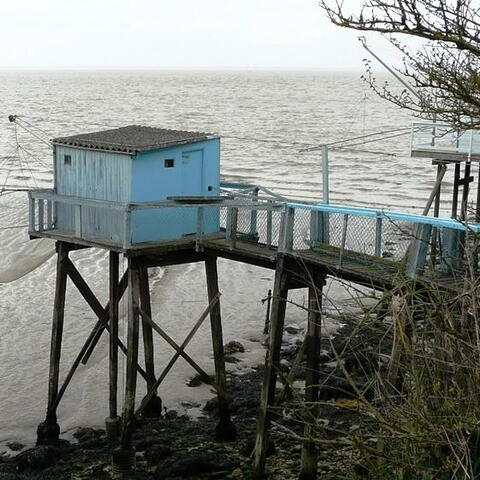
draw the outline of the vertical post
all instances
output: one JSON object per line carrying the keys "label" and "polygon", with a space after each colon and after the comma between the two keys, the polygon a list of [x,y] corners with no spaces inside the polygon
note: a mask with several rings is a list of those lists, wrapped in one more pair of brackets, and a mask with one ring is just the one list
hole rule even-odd
{"label": "vertical post", "polygon": [[280,231],[279,246],[279,252],[285,253],[286,252],[290,252],[293,248],[294,219],[295,209],[291,207],[286,207],[282,215],[282,223]]}
{"label": "vertical post", "polygon": [[268,290],[267,299],[263,299],[267,301],[266,317],[265,318],[264,330],[263,332],[265,335],[269,333],[270,317],[271,303],[272,297],[272,293],[271,289]]}
{"label": "vertical post", "polygon": [[75,235],[78,239],[82,237],[82,209],[81,205],[75,205],[73,206],[74,212],[74,231]]}
{"label": "vertical post", "polygon": [[[142,330],[143,336],[146,377],[147,385],[147,392],[149,392],[154,388],[156,381],[154,363],[154,355],[153,332],[151,324],[147,322],[142,318]],[[147,314],[149,318],[152,318],[150,292],[148,274],[148,268],[143,268],[139,270],[140,279],[140,302],[142,310]],[[145,417],[159,417],[162,413],[162,403],[161,398],[154,394],[147,403],[142,412]]]}
{"label": "vertical post", "polygon": [[139,269],[132,258],[128,258],[128,320],[127,343],[127,358],[125,388],[121,438],[119,448],[113,451],[112,456],[112,465],[114,474],[121,474],[130,470],[135,466],[135,450],[132,445],[132,433],[134,425],[135,400],[136,390],[139,332],[139,312],[138,308],[140,299],[139,282]]}
{"label": "vertical post", "polygon": [[[231,421],[227,396],[226,391],[226,375],[224,353],[220,301],[218,300],[212,308],[210,312],[210,318],[215,369],[215,373],[218,398],[219,412],[219,421],[215,430],[215,436],[217,440],[224,441],[233,441],[236,437],[236,429]],[[219,290],[218,282],[217,257],[206,257],[205,263],[208,299],[210,304],[218,296]]]}
{"label": "vertical post", "polygon": [[231,248],[234,249],[236,248],[237,235],[238,215],[238,209],[237,207],[233,207],[231,213],[230,235]]}
{"label": "vertical post", "polygon": [[112,441],[118,439],[120,432],[120,418],[118,415],[117,395],[118,383],[118,307],[120,298],[119,289],[119,252],[109,251],[109,323],[110,327],[109,344],[109,417],[105,418],[107,437]]}
{"label": "vertical post", "polygon": [[53,218],[53,200],[47,200],[47,229],[50,230],[53,228],[54,221]]}
{"label": "vertical post", "polygon": [[124,215],[123,224],[124,222],[124,230],[123,247],[127,249],[131,246],[132,242],[132,210],[130,205],[127,205],[123,211]]}
{"label": "vertical post", "polygon": [[375,242],[375,253],[374,253],[376,257],[381,257],[382,255],[382,218],[380,214],[378,214],[376,221]]}
{"label": "vertical post", "polygon": [[65,301],[67,282],[67,270],[66,261],[68,258],[68,247],[62,242],[57,242],[57,259],[54,310],[53,312],[51,342],[49,375],[48,394],[48,403],[46,420],[37,427],[37,443],[38,445],[55,443],[59,439],[60,428],[57,422],[56,407],[56,402],[58,394],[59,375],[64,319]]}
{"label": "vertical post", "polygon": [[343,260],[346,242],[346,238],[348,226],[348,220],[349,216],[350,215],[346,214],[344,215],[343,224],[342,235],[340,252],[339,253],[339,257],[338,268],[341,268],[343,264]]}
{"label": "vertical post", "polygon": [[470,182],[471,162],[467,161],[465,165],[464,172],[464,179],[462,185],[463,189],[462,194],[462,199],[460,219],[461,221],[465,221],[467,217],[467,211],[468,201],[470,186]]}
{"label": "vertical post", "polygon": [[44,230],[44,226],[45,222],[44,217],[44,210],[45,200],[41,199],[40,198],[38,208],[39,206],[38,219],[38,231],[40,232]]}
{"label": "vertical post", "polygon": [[197,212],[196,243],[195,248],[196,252],[200,252],[203,248],[202,243],[203,239],[204,221],[204,207],[199,207],[197,208]]}
{"label": "vertical post", "polygon": [[29,231],[34,233],[35,229],[35,200],[33,197],[31,192],[29,192]]}
{"label": "vertical post", "polygon": [[268,209],[267,212],[267,227],[266,240],[266,244],[267,248],[270,248],[272,244],[272,210]]}
{"label": "vertical post", "polygon": [[329,202],[329,166],[328,149],[328,145],[323,145],[322,148],[322,189],[323,203],[328,204]]}
{"label": "vertical post", "polygon": [[457,218],[458,202],[459,189],[460,179],[460,163],[458,162],[455,164],[454,177],[453,198],[452,203],[452,207],[451,218],[455,219]]}
{"label": "vertical post", "polygon": [[325,285],[325,274],[317,274],[313,276],[314,284],[309,286],[308,293],[308,324],[305,344],[307,365],[305,382],[304,439],[302,446],[300,480],[315,480],[317,473],[317,466],[318,460],[316,446],[313,440],[315,434],[315,430],[319,409],[318,405],[319,397],[319,387],[320,377],[319,373],[320,361],[321,321],[322,297],[324,283]]}
{"label": "vertical post", "polygon": [[264,477],[268,440],[268,432],[271,414],[270,408],[274,402],[277,374],[279,367],[281,345],[282,341],[288,290],[287,286],[288,278],[287,272],[285,268],[285,256],[281,253],[277,253],[277,260],[270,325],[269,348],[267,352],[263,384],[260,405],[257,420],[257,428],[255,450],[255,457],[253,467],[253,474],[255,479],[260,479]]}
{"label": "vertical post", "polygon": [[405,272],[406,276],[410,278],[414,278],[418,275],[423,273],[426,261],[432,230],[432,225],[428,224],[418,224],[414,231],[414,238],[412,239],[412,243],[408,250],[407,262]]}
{"label": "vertical post", "polygon": [[[257,212],[256,208],[252,208],[251,212],[250,223],[250,235],[252,236],[256,236],[257,234]],[[258,200],[259,188],[255,187],[252,194],[252,202],[256,203]]]}

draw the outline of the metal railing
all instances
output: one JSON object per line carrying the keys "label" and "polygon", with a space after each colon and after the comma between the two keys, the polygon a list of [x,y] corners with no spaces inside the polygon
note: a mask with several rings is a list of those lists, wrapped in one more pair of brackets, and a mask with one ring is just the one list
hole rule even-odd
{"label": "metal railing", "polygon": [[452,219],[438,218],[393,211],[350,206],[283,202],[271,197],[259,196],[259,190],[254,187],[249,197],[242,194],[239,199],[233,192],[222,198],[190,200],[171,200],[151,202],[122,203],[59,195],[52,191],[42,190],[29,192],[29,233],[33,236],[69,237],[108,246],[112,245],[125,249],[188,237],[193,239],[200,250],[205,240],[213,238],[226,240],[232,249],[238,248],[238,241],[251,242],[263,247],[294,255],[313,251],[335,257],[339,269],[349,261],[384,264],[391,262],[403,265],[407,274],[413,277],[424,271],[429,258],[436,258],[433,270],[446,271],[453,265],[460,266],[461,248],[466,232],[479,233],[480,225],[463,223]]}
{"label": "metal railing", "polygon": [[412,127],[411,144],[411,154],[431,153],[435,152],[443,154],[449,154],[466,156],[468,158],[476,155],[480,155],[480,131],[476,130],[460,130],[449,124],[432,122],[414,122]]}

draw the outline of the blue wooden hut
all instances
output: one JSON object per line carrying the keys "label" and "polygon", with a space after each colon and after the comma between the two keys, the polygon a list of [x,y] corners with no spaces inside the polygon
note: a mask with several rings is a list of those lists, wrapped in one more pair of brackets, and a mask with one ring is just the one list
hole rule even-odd
{"label": "blue wooden hut", "polygon": [[[128,212],[129,218],[125,222],[125,210],[117,208],[119,203],[128,204],[163,201],[173,197],[202,197],[217,196],[219,192],[220,166],[220,138],[204,133],[173,130],[133,125],[125,127],[53,139],[54,150],[55,194],[90,200],[79,211],[78,206],[59,202],[56,214],[56,229],[80,238],[124,244],[128,235],[127,245],[155,242],[180,237],[196,232],[196,208],[179,207],[159,208],[139,208]],[[204,233],[219,232],[218,210],[210,209],[204,220]],[[90,201],[99,201],[96,205]]]}

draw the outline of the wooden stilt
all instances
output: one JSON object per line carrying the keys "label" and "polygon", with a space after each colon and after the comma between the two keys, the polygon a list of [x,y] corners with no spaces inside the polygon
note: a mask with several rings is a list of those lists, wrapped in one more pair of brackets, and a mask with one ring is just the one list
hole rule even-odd
{"label": "wooden stilt", "polygon": [[132,445],[132,436],[134,425],[134,421],[136,388],[138,355],[139,331],[139,308],[140,296],[139,279],[140,273],[138,268],[132,259],[129,259],[128,272],[128,321],[127,344],[127,358],[122,429],[119,448],[113,451],[112,456],[112,466],[114,474],[122,474],[134,468],[135,464],[135,450]]}
{"label": "wooden stilt", "polygon": [[56,279],[51,341],[49,376],[48,401],[46,420],[37,427],[37,444],[50,444],[58,441],[60,430],[57,420],[56,409],[56,401],[58,393],[60,361],[64,319],[65,300],[67,281],[67,273],[66,262],[68,259],[68,246],[62,242],[57,242],[57,256]]}
{"label": "wooden stilt", "polygon": [[[142,329],[144,346],[145,368],[147,376],[147,392],[151,392],[156,383],[154,362],[153,327],[142,317]],[[139,270],[140,299],[141,309],[151,318],[151,304],[148,273],[148,268],[142,268]],[[151,397],[143,409],[143,415],[147,417],[157,417],[162,415],[162,402],[160,397],[155,392]]]}
{"label": "wooden stilt", "polygon": [[123,416],[122,442],[121,444],[123,448],[130,448],[131,444],[131,436],[134,417],[137,373],[136,366],[138,359],[139,321],[138,305],[140,300],[139,283],[139,269],[132,267],[132,260],[129,260],[129,278],[128,301],[128,321],[127,344],[127,359],[125,389],[125,396]]}
{"label": "wooden stilt", "polygon": [[308,325],[306,337],[306,348],[307,366],[305,384],[305,405],[304,428],[304,440],[302,446],[300,480],[315,480],[317,475],[317,467],[318,459],[316,447],[313,438],[318,415],[319,385],[320,350],[321,334],[321,315],[323,286],[325,283],[325,275],[322,274],[314,276],[314,285],[309,287],[308,296],[309,307],[308,318]]}
{"label": "wooden stilt", "polygon": [[119,286],[119,254],[110,250],[109,257],[109,325],[110,329],[109,342],[109,417],[105,420],[107,436],[111,441],[118,439],[120,432],[120,418],[118,415],[118,404],[117,400],[118,378],[118,309],[120,297]]}
{"label": "wooden stilt", "polygon": [[[92,354],[102,335],[105,330],[109,331],[108,330],[108,326],[100,320],[96,326],[96,332],[94,337],[90,343],[87,350],[82,358],[81,363],[85,365],[87,364],[89,359]],[[119,289],[118,302],[121,299],[128,285],[128,269],[123,275],[120,281],[119,285]],[[109,311],[109,304],[108,304],[104,311]]]}
{"label": "wooden stilt", "polygon": [[[235,427],[231,421],[229,409],[228,400],[226,393],[226,374],[224,354],[223,337],[220,302],[218,300],[213,306],[210,311],[211,328],[214,358],[215,368],[215,373],[219,406],[219,421],[216,428],[215,434],[217,440],[228,441],[234,440],[236,436],[236,431]],[[219,295],[217,264],[217,257],[207,257],[205,261],[206,274],[208,298],[210,303]]]}
{"label": "wooden stilt", "polygon": [[255,448],[255,457],[253,467],[253,472],[254,478],[258,479],[263,478],[265,471],[266,454],[268,443],[268,432],[271,413],[269,409],[274,403],[276,379],[279,366],[281,344],[282,340],[288,290],[287,286],[288,282],[288,276],[284,266],[285,258],[282,253],[278,253],[275,277],[272,308],[270,326],[270,336],[269,349],[267,353],[263,385],[262,390],[260,406],[257,421],[257,432]]}

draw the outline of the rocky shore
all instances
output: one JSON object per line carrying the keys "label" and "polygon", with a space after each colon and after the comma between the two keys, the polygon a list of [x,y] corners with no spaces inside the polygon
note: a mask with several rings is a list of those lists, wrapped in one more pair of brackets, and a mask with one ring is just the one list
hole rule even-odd
{"label": "rocky shore", "polygon": [[[264,367],[260,366],[245,374],[228,376],[232,418],[237,428],[237,439],[229,444],[214,441],[214,430],[217,419],[216,397],[203,405],[204,415],[194,420],[173,410],[166,411],[161,419],[139,419],[133,440],[136,451],[136,470],[128,478],[142,480],[207,479],[250,480],[251,457],[255,436],[255,424]],[[352,434],[366,423],[357,403],[354,384],[368,396],[368,378],[378,364],[378,338],[368,330],[357,331],[353,322],[343,326],[332,339],[322,339],[322,380],[319,428],[319,468],[322,480],[354,479],[358,474],[357,455],[351,441]],[[9,448],[20,453],[0,456],[0,480],[58,480],[111,479],[110,453],[112,448],[103,429],[79,428],[74,434],[75,442],[60,441],[57,445],[26,448],[19,444],[11,443]],[[268,465],[271,480],[297,479],[300,461],[302,426],[301,381],[304,376],[304,367],[301,363],[292,379],[291,392],[278,408],[273,422]],[[286,374],[293,363],[300,346],[293,328],[282,350],[282,366]],[[227,360],[234,362],[236,353],[242,346],[231,346]],[[345,379],[343,368],[347,369],[353,384]],[[342,369],[337,365],[339,352],[341,353]],[[199,383],[195,379],[189,383],[192,389]],[[388,352],[389,345],[383,346]]]}

